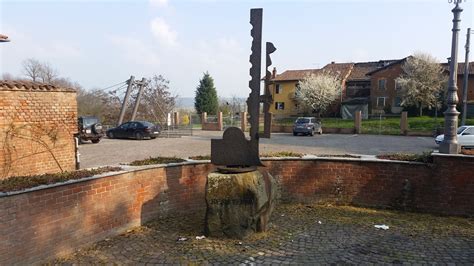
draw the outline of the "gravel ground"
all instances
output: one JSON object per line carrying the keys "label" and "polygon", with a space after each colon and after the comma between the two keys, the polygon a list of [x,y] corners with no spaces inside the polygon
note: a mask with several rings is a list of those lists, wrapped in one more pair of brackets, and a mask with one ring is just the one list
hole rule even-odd
{"label": "gravel ground", "polygon": [[[356,154],[375,155],[384,153],[401,152],[420,153],[424,151],[437,149],[433,138],[377,135],[355,135],[327,134],[312,136],[292,136],[292,134],[274,133],[271,139],[260,139],[260,153],[265,153],[281,151],[290,151],[308,154]],[[109,139],[105,138],[98,144],[87,143],[79,146],[81,157],[81,168],[86,168],[124,163],[156,156],[175,156],[183,158],[190,156],[210,155],[210,138],[222,138],[222,132],[194,130],[193,135],[180,138],[160,138],[142,141]]]}
{"label": "gravel ground", "polygon": [[[465,218],[432,216],[432,215],[368,209],[350,207],[290,204],[283,204],[277,207],[272,217],[272,223],[269,232],[255,234],[243,240],[207,238],[201,240],[195,239],[202,234],[204,213],[156,220],[119,236],[104,240],[68,256],[54,260],[51,264],[77,264],[81,265],[112,264],[127,264],[131,265],[144,264],[250,264],[374,264],[455,264],[472,265],[474,261],[474,220]],[[388,230],[378,229],[373,226],[383,224],[389,226]],[[178,241],[183,236],[187,241]]]}

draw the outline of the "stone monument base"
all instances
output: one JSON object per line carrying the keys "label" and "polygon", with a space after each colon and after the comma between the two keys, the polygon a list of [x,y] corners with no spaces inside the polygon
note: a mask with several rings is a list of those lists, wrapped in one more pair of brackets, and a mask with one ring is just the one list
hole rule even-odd
{"label": "stone monument base", "polygon": [[268,172],[256,170],[244,173],[224,173],[214,172],[209,174],[207,178],[206,191],[206,201],[207,205],[205,234],[209,236],[218,237],[226,237],[242,239],[250,233],[267,231],[271,214],[273,210],[277,195],[277,188],[275,180]]}

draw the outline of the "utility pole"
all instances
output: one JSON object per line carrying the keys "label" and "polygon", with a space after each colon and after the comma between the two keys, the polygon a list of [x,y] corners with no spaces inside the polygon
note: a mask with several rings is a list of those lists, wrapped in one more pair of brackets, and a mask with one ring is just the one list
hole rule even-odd
{"label": "utility pole", "polygon": [[145,78],[141,78],[143,79],[139,82],[137,82],[135,83],[139,85],[139,90],[137,96],[134,107],[131,120],[135,120],[136,114],[138,110],[138,109],[142,94],[144,88],[147,84],[147,82]]}
{"label": "utility pole", "polygon": [[467,112],[467,101],[468,87],[469,67],[469,60],[470,40],[471,30],[469,27],[467,30],[467,35],[465,49],[465,65],[464,74],[463,91],[463,95],[462,104],[463,102],[462,118],[461,125],[465,125],[466,124]]}
{"label": "utility pole", "polygon": [[122,124],[125,113],[128,100],[129,99],[133,84],[134,84],[135,77],[132,75],[128,81],[127,80],[128,85],[127,89],[122,105],[119,118],[118,125],[120,125]]}
{"label": "utility pole", "polygon": [[461,20],[460,17],[461,12],[463,11],[459,4],[461,0],[448,0],[454,3],[456,8],[452,9],[453,15],[452,41],[449,80],[447,99],[447,109],[444,113],[445,117],[444,134],[444,139],[439,148],[439,153],[450,154],[458,154],[460,151],[460,146],[457,139],[458,116],[460,113],[456,109],[456,105],[459,101],[457,94],[458,89],[456,84],[458,63],[457,65],[458,41],[458,33],[460,30],[459,25]]}

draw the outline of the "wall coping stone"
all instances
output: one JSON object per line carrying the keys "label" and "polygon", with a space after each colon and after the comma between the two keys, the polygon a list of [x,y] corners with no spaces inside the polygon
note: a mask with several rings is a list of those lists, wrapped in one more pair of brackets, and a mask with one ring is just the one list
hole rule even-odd
{"label": "wall coping stone", "polygon": [[474,155],[457,154],[448,154],[438,153],[440,152],[436,150],[430,154],[433,156],[443,157],[460,158],[474,158]]}
{"label": "wall coping stone", "polygon": [[[126,173],[136,172],[150,169],[163,168],[182,166],[193,165],[210,164],[210,160],[189,160],[185,162],[164,164],[159,164],[140,166],[132,166],[123,164],[117,165],[111,165],[120,167],[124,170],[112,172],[106,172],[101,174],[79,179],[75,179],[57,183],[45,185],[40,185],[35,187],[17,191],[7,192],[0,192],[0,198],[47,189],[68,185],[79,183],[102,178],[110,177]],[[262,161],[341,161],[358,162],[399,164],[418,165],[426,165],[426,163],[405,161],[392,160],[378,159],[371,155],[352,155],[355,156],[361,156],[361,158],[328,157],[319,157],[316,155],[306,155],[302,158],[298,157],[272,157],[262,158]],[[474,156],[470,156],[462,155],[468,157],[474,157]],[[459,155],[453,157],[460,157]],[[94,169],[93,167],[88,169]]]}
{"label": "wall coping stone", "polygon": [[[110,165],[113,167],[121,167],[123,170],[120,171],[108,172],[92,176],[79,179],[75,179],[57,183],[45,185],[41,185],[34,187],[16,191],[8,192],[0,192],[0,198],[10,196],[51,188],[67,185],[89,181],[106,177],[110,177],[122,174],[127,173],[135,172],[150,169],[161,168],[188,165],[192,165],[203,164],[203,161],[192,161],[190,162],[173,163],[165,164],[158,164],[142,166],[138,166],[122,165],[123,164],[115,165]],[[90,168],[80,170],[95,169],[107,166],[105,166]]]}

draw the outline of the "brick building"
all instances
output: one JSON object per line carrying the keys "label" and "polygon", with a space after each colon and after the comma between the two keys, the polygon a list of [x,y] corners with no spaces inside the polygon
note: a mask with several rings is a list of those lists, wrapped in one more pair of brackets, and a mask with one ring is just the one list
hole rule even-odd
{"label": "brick building", "polygon": [[[402,92],[396,82],[396,79],[402,75],[403,71],[402,67],[408,57],[403,59],[402,59],[367,73],[370,77],[371,89],[370,95],[371,101],[371,109],[373,114],[390,111],[392,113],[399,113],[404,109],[400,105],[403,96]],[[468,86],[468,93],[469,113],[472,117],[474,114],[474,62],[469,63]],[[457,82],[459,102],[460,104],[462,100],[462,92],[464,76],[465,64],[460,62],[458,65]],[[442,65],[445,69],[445,74],[449,76],[449,66],[447,62],[440,65]]]}
{"label": "brick building", "polygon": [[402,67],[403,63],[407,61],[405,57],[404,59],[398,60],[385,66],[372,71],[366,74],[370,77],[371,88],[370,95],[371,108],[372,114],[391,112],[392,113],[399,113],[404,109],[401,106],[402,96],[402,92],[396,81],[397,78],[401,76],[403,72]]}
{"label": "brick building", "polygon": [[[274,74],[272,79],[271,92],[274,101],[271,112],[277,116],[291,116],[298,115],[297,103],[295,100],[295,94],[299,81],[309,74],[318,74],[325,70],[334,73],[338,73],[342,81],[341,85],[342,89],[341,97],[335,102],[330,111],[337,112],[341,103],[348,104],[356,100],[357,104],[368,103],[370,114],[389,113],[400,113],[404,109],[400,105],[402,101],[402,92],[395,80],[403,74],[402,66],[406,61],[407,58],[392,60],[383,60],[371,62],[343,63],[331,63],[320,69],[294,70],[288,70],[278,75]],[[469,64],[468,99],[468,116],[474,116],[474,61]],[[457,80],[458,94],[461,104],[464,73],[464,63],[459,63]],[[446,75],[449,74],[448,67],[448,63],[441,64],[446,70]]]}
{"label": "brick building", "polygon": [[61,88],[51,85],[22,81],[0,81],[0,180],[9,176],[27,175],[75,170],[75,148],[74,135],[77,131],[77,107],[76,94],[73,89]]}

